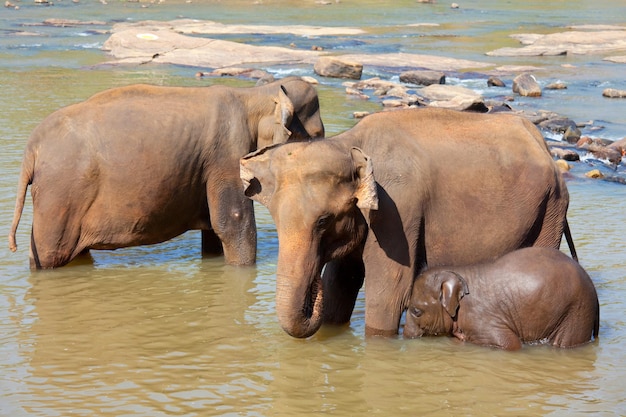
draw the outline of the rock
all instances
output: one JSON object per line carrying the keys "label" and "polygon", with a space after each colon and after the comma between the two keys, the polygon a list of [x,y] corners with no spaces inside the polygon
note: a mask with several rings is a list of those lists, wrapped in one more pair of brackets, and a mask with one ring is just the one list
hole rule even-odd
{"label": "rock", "polygon": [[589,178],[598,179],[604,178],[604,176],[597,168],[586,173],[585,176]]}
{"label": "rock", "polygon": [[432,107],[438,107],[459,110],[467,110],[487,112],[488,110],[484,103],[483,97],[475,91],[463,87],[437,84],[435,84],[419,89],[418,94],[430,101],[428,105]]}
{"label": "rock", "polygon": [[538,123],[539,127],[555,132],[564,134],[568,129],[577,129],[576,123],[572,120],[565,117],[552,115],[548,115],[548,116],[545,120]]}
{"label": "rock", "polygon": [[490,87],[504,87],[506,86],[504,82],[499,78],[491,75],[487,81],[487,85]]}
{"label": "rock", "polygon": [[406,71],[401,73],[399,77],[400,81],[409,84],[422,85],[426,86],[434,84],[445,84],[445,73],[440,71],[424,70],[412,70],[410,71]]}
{"label": "rock", "polygon": [[581,136],[581,131],[576,127],[568,126],[566,130],[563,135],[563,140],[567,141],[569,143],[577,143]]}
{"label": "rock", "polygon": [[357,111],[353,112],[353,118],[358,119],[360,119],[370,114],[370,112],[364,111]]}
{"label": "rock", "polygon": [[403,67],[416,68],[424,68],[429,70],[442,71],[460,71],[466,69],[472,69],[489,68],[494,67],[492,63],[483,62],[429,55],[402,53],[389,53],[387,54],[353,54],[343,55],[341,59],[345,59],[360,62],[364,65],[399,68]]}
{"label": "rock", "polygon": [[580,155],[575,151],[571,149],[564,148],[553,146],[550,149],[550,153],[554,156],[561,159],[565,161],[580,161]]}
{"label": "rock", "polygon": [[336,78],[341,78],[360,79],[362,75],[363,65],[359,63],[341,58],[327,56],[323,56],[318,59],[314,66],[314,70],[318,75]]}
{"label": "rock", "polygon": [[367,100],[369,99],[369,96],[368,96],[357,89],[349,87],[347,87],[346,90],[346,94],[357,97],[362,99]]}
{"label": "rock", "polygon": [[626,98],[626,90],[620,90],[611,88],[607,88],[605,89],[604,89],[602,94],[604,97],[613,98]]}
{"label": "rock", "polygon": [[554,82],[545,86],[546,89],[552,90],[556,90],[567,89],[567,85],[563,82]]}
{"label": "rock", "polygon": [[555,161],[555,162],[560,172],[568,172],[571,168],[571,166],[563,159],[559,159]]}
{"label": "rock", "polygon": [[623,51],[626,43],[626,31],[622,26],[617,26],[612,30],[577,30],[543,35],[541,34],[522,34],[510,35],[521,42],[524,46],[520,48],[513,48],[507,47],[488,52],[487,56],[551,56],[571,54],[597,54],[608,53],[614,51]]}
{"label": "rock", "polygon": [[273,78],[273,76],[265,71],[252,68],[248,68],[231,67],[227,68],[220,68],[213,71],[209,73],[205,73],[202,75],[209,76],[234,76],[245,77],[255,79],[266,79]]}
{"label": "rock", "polygon": [[619,140],[612,142],[611,144],[607,145],[609,148],[615,149],[621,152],[622,156],[626,156],[626,137]]}
{"label": "rock", "polygon": [[594,155],[597,159],[604,160],[608,160],[612,164],[617,165],[621,162],[622,156],[622,152],[619,150],[605,146],[600,145],[596,143],[591,143],[587,148],[588,151]]}
{"label": "rock", "polygon": [[300,63],[309,63],[319,56],[319,52],[267,46],[254,46],[228,41],[206,38],[192,37],[179,34],[170,29],[151,30],[140,27],[135,27],[113,33],[101,48],[117,59],[106,64],[140,64],[148,62],[190,66],[216,68],[231,67],[244,64],[256,64],[268,62],[277,63],[281,62]]}
{"label": "rock", "polygon": [[513,79],[513,85],[512,89],[514,93],[518,93],[522,96],[537,97],[541,96],[542,94],[541,88],[537,82],[534,76],[529,74],[521,74]]}
{"label": "rock", "polygon": [[369,89],[373,89],[378,90],[383,89],[386,91],[391,90],[399,85],[395,83],[387,80],[382,80],[378,77],[374,77],[369,79],[363,80],[352,84],[352,87],[361,90]]}

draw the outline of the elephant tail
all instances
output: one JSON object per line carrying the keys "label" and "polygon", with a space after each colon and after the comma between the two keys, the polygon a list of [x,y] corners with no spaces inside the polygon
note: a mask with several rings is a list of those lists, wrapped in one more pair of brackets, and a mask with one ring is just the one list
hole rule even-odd
{"label": "elephant tail", "polygon": [[27,188],[32,182],[34,172],[35,158],[34,153],[27,149],[24,156],[22,163],[21,171],[18,183],[16,201],[13,220],[8,238],[9,242],[9,249],[13,252],[17,251],[16,234],[18,225],[21,218],[26,196]]}
{"label": "elephant tail", "polygon": [[571,255],[572,259],[573,259],[578,262],[578,259],[575,247],[567,219],[568,218],[564,218],[563,225],[564,225],[563,232],[565,236]]}

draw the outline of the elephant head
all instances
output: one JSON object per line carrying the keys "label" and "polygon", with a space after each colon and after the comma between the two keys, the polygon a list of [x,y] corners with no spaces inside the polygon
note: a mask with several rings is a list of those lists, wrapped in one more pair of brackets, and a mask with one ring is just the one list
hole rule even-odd
{"label": "elephant head", "polygon": [[322,319],[322,302],[324,291],[321,278],[322,269],[327,262],[348,255],[364,242],[368,230],[366,217],[371,209],[377,209],[377,186],[374,178],[371,159],[358,148],[347,148],[331,140],[319,140],[308,142],[298,142],[269,147],[248,155],[241,160],[241,175],[246,196],[267,206],[276,224],[279,243],[277,275],[276,309],[281,326],[290,335],[301,338],[310,336],[319,329]]}
{"label": "elephant head", "polygon": [[415,338],[427,335],[438,335],[452,333],[459,307],[460,300],[470,292],[464,278],[455,272],[438,270],[431,272],[426,272],[417,277],[414,283],[406,318],[406,322],[403,334],[404,338]]}
{"label": "elephant head", "polygon": [[[283,86],[281,86],[278,92],[278,96],[273,98],[274,104],[274,111],[269,115],[264,117],[259,121],[258,132],[258,138],[257,147],[262,148],[271,145],[286,142],[292,136],[292,132],[288,127],[292,122],[294,114],[294,106],[291,100],[287,95]],[[303,134],[299,130],[298,134]]]}
{"label": "elephant head", "polygon": [[260,87],[259,94],[263,92],[271,97],[273,106],[270,111],[262,104],[263,109],[256,110],[265,115],[259,119],[257,149],[291,140],[302,140],[323,137],[325,132],[323,123],[321,119],[318,96],[315,88],[305,81],[298,77],[289,77],[277,82]]}

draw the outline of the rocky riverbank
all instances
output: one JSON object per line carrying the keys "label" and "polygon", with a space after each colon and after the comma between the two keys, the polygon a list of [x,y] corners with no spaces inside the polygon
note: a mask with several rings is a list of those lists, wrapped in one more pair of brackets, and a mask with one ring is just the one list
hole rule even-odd
{"label": "rocky riverbank", "polygon": [[[567,82],[553,80],[541,67],[527,66],[497,65],[496,57],[550,56],[568,54],[584,54],[619,64],[626,61],[626,26],[577,26],[551,34],[525,34],[511,35],[523,45],[518,48],[502,48],[485,53],[486,61],[465,60],[441,56],[405,53],[361,54],[338,54],[325,51],[322,45],[303,50],[293,44],[281,46],[259,46],[208,37],[212,35],[263,33],[268,34],[291,34],[315,39],[332,36],[354,37],[364,34],[363,29],[352,27],[238,25],[225,25],[217,22],[188,19],[170,21],[147,21],[118,23],[111,25],[108,38],[102,48],[111,57],[101,65],[110,66],[148,64],[167,64],[197,67],[199,76],[230,76],[254,78],[263,83],[274,78],[267,70],[273,66],[309,66],[319,78],[308,77],[310,82],[325,82],[334,79],[347,79],[343,84],[346,94],[359,99],[381,102],[381,109],[389,110],[411,106],[432,106],[483,112],[515,112],[530,119],[545,132],[554,156],[562,160],[562,169],[569,169],[572,162],[593,159],[616,171],[623,166],[622,158],[626,155],[625,140],[609,141],[600,137],[602,127],[594,121],[575,121],[554,112],[515,107],[516,99],[521,96],[540,98],[546,89],[567,89]],[[480,92],[458,85],[450,84],[450,79],[458,80],[460,74],[468,74],[475,78],[485,80],[484,88],[498,92],[486,100]],[[104,26],[105,22],[50,19],[40,25],[61,27],[93,25]],[[389,79],[372,78],[362,79],[368,68],[379,67],[397,75]],[[618,100],[626,98],[626,91],[606,88],[602,93],[604,97]],[[593,171],[589,176],[602,177],[624,182],[624,178]],[[354,117],[362,117],[363,113],[355,112]],[[581,130],[592,133],[582,134]]]}

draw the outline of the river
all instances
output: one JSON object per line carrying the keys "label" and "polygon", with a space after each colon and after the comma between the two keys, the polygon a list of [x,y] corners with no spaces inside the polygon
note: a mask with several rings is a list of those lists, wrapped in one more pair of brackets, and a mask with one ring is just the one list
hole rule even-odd
{"label": "river", "polygon": [[[279,327],[274,309],[275,273],[278,246],[272,221],[264,207],[256,206],[259,229],[258,264],[250,268],[226,267],[221,259],[201,258],[199,233],[193,231],[163,244],[112,251],[93,251],[93,264],[78,264],[52,271],[30,272],[27,262],[32,206],[28,200],[18,233],[18,252],[12,253],[4,245],[0,262],[0,416],[291,416],[308,414],[406,416],[420,415],[515,416],[626,415],[624,376],[626,372],[626,241],[626,186],[617,183],[584,178],[584,172],[594,168],[624,177],[624,163],[615,169],[602,162],[587,157],[585,162],[573,163],[573,175],[567,178],[571,199],[569,218],[580,260],[597,287],[601,308],[600,339],[580,348],[564,350],[534,346],[512,353],[459,343],[447,337],[415,340],[364,338],[364,301],[360,295],[349,327],[324,329],[306,341],[290,338]],[[224,35],[219,38],[261,45],[323,45],[327,50],[350,53],[407,52],[544,68],[539,81],[565,81],[569,89],[547,93],[541,99],[515,98],[514,106],[555,111],[580,122],[592,120],[605,128],[592,134],[614,140],[626,136],[626,101],[603,99],[602,88],[626,89],[625,66],[606,62],[597,55],[511,58],[487,58],[484,52],[517,44],[508,34],[556,32],[572,24],[624,24],[626,6],[622,0],[518,1],[461,0],[456,11],[445,0],[431,5],[407,1],[344,0],[324,5],[311,1],[191,1],[140,2],[65,0],[46,6],[18,0],[19,10],[0,9],[0,230],[6,236],[12,219],[18,173],[24,146],[31,131],[49,113],[104,89],[139,82],[167,85],[252,85],[253,81],[225,78],[195,78],[196,68],[158,65],[101,67],[108,58],[100,49],[112,24],[120,21],[169,20],[181,17],[213,20],[228,24],[295,24],[361,27],[366,35],[312,39],[286,35]],[[381,103],[347,97],[340,80],[323,79],[318,89],[328,135],[339,133],[353,125],[352,111],[378,111]],[[101,25],[54,27],[36,25],[49,18],[103,21]],[[448,82],[482,90],[485,79],[454,73]],[[314,75],[311,67],[263,67],[276,75]],[[366,68],[364,77],[398,78],[386,68]]]}

